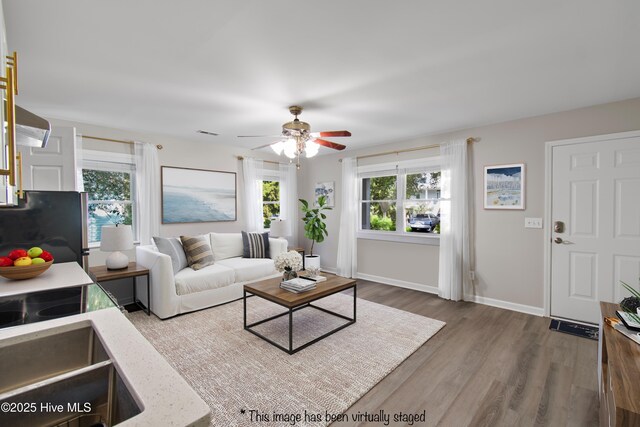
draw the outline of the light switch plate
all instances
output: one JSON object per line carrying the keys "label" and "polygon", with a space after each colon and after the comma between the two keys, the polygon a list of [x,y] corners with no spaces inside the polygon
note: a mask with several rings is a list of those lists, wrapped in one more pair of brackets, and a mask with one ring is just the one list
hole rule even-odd
{"label": "light switch plate", "polygon": [[541,229],[542,227],[542,218],[525,218],[525,228],[532,228]]}

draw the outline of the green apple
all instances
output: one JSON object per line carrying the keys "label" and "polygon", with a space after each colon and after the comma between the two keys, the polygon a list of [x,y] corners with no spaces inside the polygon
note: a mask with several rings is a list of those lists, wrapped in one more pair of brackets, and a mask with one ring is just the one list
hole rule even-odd
{"label": "green apple", "polygon": [[39,247],[31,247],[27,252],[27,253],[29,257],[34,258],[38,257],[42,254],[43,250]]}
{"label": "green apple", "polygon": [[47,262],[44,259],[37,257],[33,258],[32,259],[32,265],[43,264]]}

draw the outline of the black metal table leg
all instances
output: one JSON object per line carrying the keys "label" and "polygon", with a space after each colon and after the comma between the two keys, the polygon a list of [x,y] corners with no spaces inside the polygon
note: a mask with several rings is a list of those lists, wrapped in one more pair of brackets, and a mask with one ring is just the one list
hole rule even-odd
{"label": "black metal table leg", "polygon": [[292,322],[293,314],[293,310],[289,308],[289,354],[293,354],[293,320]]}
{"label": "black metal table leg", "polygon": [[357,292],[357,288],[356,284],[354,284],[353,289],[353,321],[355,324],[356,320],[356,302]]}
{"label": "black metal table leg", "polygon": [[137,297],[137,279],[139,276],[132,276],[133,286],[133,291],[134,303],[140,308],[149,316],[151,312],[150,309],[150,284],[149,275],[147,275],[147,304],[145,307]]}
{"label": "black metal table leg", "polygon": [[[291,355],[296,353],[349,326],[356,322],[357,290],[357,283],[348,289],[353,288],[353,316],[352,318],[312,304],[306,303],[296,307],[287,307],[287,311],[282,312],[264,319],[248,324],[246,318],[246,306],[247,292],[244,291],[243,303],[244,329]],[[308,307],[321,311],[342,319],[347,320],[347,322],[320,336],[296,348],[293,347],[293,313]],[[287,315],[289,316],[289,329],[288,334],[289,343],[288,348],[272,340],[251,328]]]}
{"label": "black metal table leg", "polygon": [[150,279],[148,273],[147,276],[147,313],[149,317],[151,312],[150,307],[151,303],[150,294]]}

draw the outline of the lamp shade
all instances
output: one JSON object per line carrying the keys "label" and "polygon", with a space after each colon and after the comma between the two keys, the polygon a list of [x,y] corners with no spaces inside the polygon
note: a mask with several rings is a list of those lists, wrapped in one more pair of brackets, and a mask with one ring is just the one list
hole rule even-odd
{"label": "lamp shade", "polygon": [[113,225],[103,226],[101,230],[101,243],[100,247],[101,251],[110,252],[133,249],[133,237],[131,225],[122,225]]}
{"label": "lamp shade", "polygon": [[291,235],[290,225],[287,220],[281,219],[276,219],[271,222],[270,227],[270,232],[271,236],[276,237],[283,237]]}

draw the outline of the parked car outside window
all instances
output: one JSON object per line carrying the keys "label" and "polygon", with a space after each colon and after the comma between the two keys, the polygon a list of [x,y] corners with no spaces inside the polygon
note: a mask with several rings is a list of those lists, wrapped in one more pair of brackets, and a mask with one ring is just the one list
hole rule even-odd
{"label": "parked car outside window", "polygon": [[413,217],[409,219],[409,226],[411,227],[411,231],[422,231],[431,232],[441,220],[435,215],[430,213],[425,214],[418,214]]}

